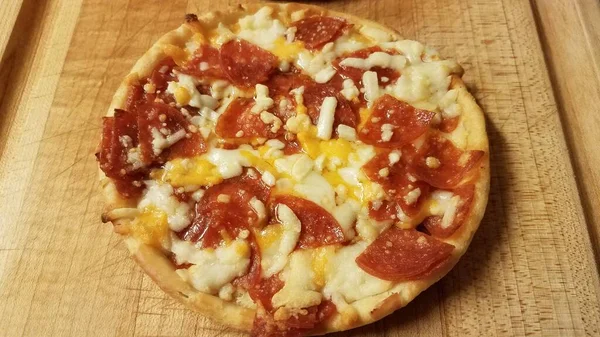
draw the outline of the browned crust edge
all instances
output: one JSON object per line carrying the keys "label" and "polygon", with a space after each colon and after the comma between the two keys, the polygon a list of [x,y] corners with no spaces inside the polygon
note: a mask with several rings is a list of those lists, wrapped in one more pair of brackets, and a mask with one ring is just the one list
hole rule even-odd
{"label": "browned crust edge", "polygon": [[[459,135],[466,140],[464,148],[470,150],[482,150],[486,152],[480,166],[479,178],[476,182],[474,204],[469,218],[453,236],[445,240],[456,247],[450,261],[442,270],[426,279],[400,283],[384,293],[364,298],[352,303],[340,314],[335,314],[319,331],[314,331],[315,335],[355,328],[378,320],[405,306],[420,293],[447,274],[465,252],[485,212],[489,191],[489,149],[483,112],[458,76],[454,76],[450,87],[459,91],[458,102],[462,110],[461,121],[465,135]],[[105,212],[102,221],[112,221],[115,226],[115,231],[125,236],[125,241],[134,259],[159,287],[189,308],[200,313],[213,320],[236,329],[250,331],[252,327],[255,311],[195,290],[176,273],[174,267],[161,250],[142,243],[130,236],[122,229],[132,218],[125,217],[115,218],[111,212],[120,208],[135,207],[135,202],[121,197],[117,192],[113,183],[100,171],[101,188],[106,200]],[[198,18],[190,15],[186,16],[186,23],[160,38],[137,62],[118,88],[111,103],[107,116],[112,116],[114,109],[123,107],[127,97],[129,85],[136,82],[139,77],[148,75],[157,63],[166,56],[161,47],[166,44],[183,45],[196,32],[214,28],[219,22],[230,23],[265,6],[273,7],[275,14],[285,12],[289,13],[299,10],[306,10],[310,13],[342,17],[356,25],[364,25],[384,30],[399,39],[397,32],[377,23],[350,15],[325,9],[317,6],[292,3],[290,4],[258,4],[239,6],[228,13],[218,12],[208,13]]]}

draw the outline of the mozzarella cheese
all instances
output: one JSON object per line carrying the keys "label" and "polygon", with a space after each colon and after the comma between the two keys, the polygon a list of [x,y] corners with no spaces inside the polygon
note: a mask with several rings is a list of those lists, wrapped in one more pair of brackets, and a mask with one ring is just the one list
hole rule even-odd
{"label": "mozzarella cheese", "polygon": [[355,262],[356,258],[366,249],[367,244],[363,241],[347,246],[341,248],[329,259],[327,267],[325,270],[326,278],[326,284],[323,290],[324,294],[329,297],[335,293],[340,294],[346,302],[350,303],[363,298],[381,293],[391,288],[392,282],[382,280],[371,275],[362,270]]}
{"label": "mozzarella cheese", "polygon": [[345,79],[343,82],[343,89],[339,92],[348,100],[353,100],[357,98],[359,94],[359,90],[354,83],[352,79]]}
{"label": "mozzarella cheese", "polygon": [[238,176],[243,172],[243,167],[247,167],[250,166],[250,162],[246,157],[242,155],[241,150],[252,151],[243,146],[238,149],[233,150],[229,150],[214,148],[210,149],[205,158],[211,163],[216,166],[221,176],[226,179]]}
{"label": "mozzarella cheese", "polygon": [[204,95],[200,93],[196,87],[200,83],[192,76],[181,73],[176,73],[178,81],[169,81],[166,92],[174,96],[178,105],[178,106],[189,105],[198,108],[207,107],[214,110],[218,105],[218,101],[210,95]]}
{"label": "mozzarella cheese", "polygon": [[299,238],[301,230],[301,222],[289,207],[283,204],[276,205],[277,217],[281,224],[269,225],[272,226],[281,226],[281,229],[265,229],[266,234],[274,231],[278,231],[277,237],[273,243],[269,244],[263,239],[262,241],[265,248],[265,254],[263,254],[261,262],[262,273],[263,277],[269,277],[281,271],[286,265],[288,260],[288,256],[295,248]]}
{"label": "mozzarella cheese", "polygon": [[320,113],[317,124],[317,137],[321,138],[326,140],[331,138],[336,106],[337,106],[337,101],[335,97],[326,97],[323,101],[320,109]]}
{"label": "mozzarella cheese", "polygon": [[292,253],[288,264],[281,275],[282,280],[285,282],[283,288],[273,296],[272,303],[275,308],[283,307],[294,308],[305,308],[319,304],[322,300],[322,295],[315,282],[315,274],[312,267],[312,254],[310,250],[299,250]]}
{"label": "mozzarella cheese", "polygon": [[377,73],[372,71],[367,71],[362,75],[362,80],[364,88],[364,96],[367,101],[369,106],[373,104],[380,95],[380,90],[378,82]]}
{"label": "mozzarella cheese", "polygon": [[153,181],[146,181],[147,188],[138,204],[138,209],[141,211],[149,207],[154,207],[164,212],[167,216],[169,228],[174,231],[179,231],[187,227],[191,222],[189,215],[190,207],[187,203],[181,202],[173,195],[173,187],[168,184],[159,184]]}
{"label": "mozzarella cheese", "polygon": [[269,88],[262,84],[256,84],[255,95],[255,105],[251,108],[251,112],[255,113],[259,113],[265,111],[269,109],[273,106],[273,100],[269,96]]}
{"label": "mozzarella cheese", "polygon": [[194,265],[186,269],[178,269],[177,271],[180,276],[191,283],[199,291],[211,294],[217,294],[221,288],[225,286],[237,277],[243,276],[246,272],[250,264],[250,246],[245,240],[237,239],[225,246],[220,246],[215,249],[198,249],[191,243],[187,241],[181,241],[174,237],[171,249],[178,264],[189,263]]}
{"label": "mozzarella cheese", "polygon": [[374,67],[391,68],[400,71],[404,69],[406,65],[406,57],[402,55],[393,55],[383,52],[372,52],[368,57],[364,59],[360,58],[346,58],[341,61],[339,65],[346,67],[352,67],[365,70],[368,70]]}

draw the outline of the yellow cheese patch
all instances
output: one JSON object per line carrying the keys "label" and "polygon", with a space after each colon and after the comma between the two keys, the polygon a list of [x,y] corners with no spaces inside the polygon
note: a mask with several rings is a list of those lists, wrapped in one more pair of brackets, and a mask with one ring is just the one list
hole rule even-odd
{"label": "yellow cheese patch", "polygon": [[275,242],[280,239],[283,233],[283,226],[280,224],[274,224],[265,227],[261,230],[254,233],[257,241],[262,251],[267,250]]}
{"label": "yellow cheese patch", "polygon": [[153,206],[148,206],[141,213],[131,224],[131,234],[136,238],[146,244],[158,247],[160,247],[163,239],[167,238],[169,230],[167,219],[167,214]]}
{"label": "yellow cheese patch", "polygon": [[274,177],[279,178],[282,176],[279,173],[275,168],[272,160],[264,159],[266,152],[270,148],[266,146],[262,146],[258,148],[261,157],[256,156],[250,152],[244,150],[240,151],[241,155],[249,161],[251,166],[255,168],[262,174],[266,171],[270,172]]}
{"label": "yellow cheese patch", "polygon": [[359,113],[359,117],[360,119],[359,124],[357,128],[358,130],[362,129],[362,128],[369,119],[371,115],[371,111],[369,109],[365,108],[360,108]]}
{"label": "yellow cheese patch", "polygon": [[335,171],[328,171],[323,173],[323,177],[327,180],[330,185],[335,187],[339,185],[345,186],[350,196],[362,202],[364,198],[363,195],[363,188],[359,186],[354,186],[349,184]]}
{"label": "yellow cheese patch", "polygon": [[175,99],[178,104],[184,106],[182,105],[187,105],[191,99],[191,95],[189,91],[184,87],[178,86],[174,93],[174,95]]}
{"label": "yellow cheese patch", "polygon": [[184,159],[178,158],[171,161],[165,167],[161,179],[175,187],[190,185],[211,186],[220,183],[223,179],[216,166],[200,156],[201,157],[196,157]]}
{"label": "yellow cheese patch", "polygon": [[318,288],[322,288],[326,282],[326,274],[327,266],[329,259],[335,252],[335,247],[331,246],[325,246],[314,249],[312,252],[312,268],[314,275],[313,281]]}
{"label": "yellow cheese patch", "polygon": [[348,157],[354,150],[351,142],[343,139],[320,140],[316,136],[316,130],[312,127],[309,131],[297,133],[297,136],[304,152],[310,156],[313,160],[323,153],[326,159],[337,158],[339,159],[339,164],[347,164],[348,160]]}
{"label": "yellow cheese patch", "polygon": [[304,50],[303,42],[297,41],[292,43],[288,43],[284,38],[280,37],[274,41],[274,48],[270,51],[280,59],[289,60],[293,60],[300,52]]}

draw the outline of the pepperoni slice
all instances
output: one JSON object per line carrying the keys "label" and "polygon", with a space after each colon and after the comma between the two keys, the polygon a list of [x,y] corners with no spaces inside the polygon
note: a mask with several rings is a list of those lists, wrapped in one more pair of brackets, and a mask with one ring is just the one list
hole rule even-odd
{"label": "pepperoni slice", "polygon": [[219,50],[207,44],[203,44],[195,51],[192,58],[181,70],[182,72],[201,78],[223,79],[227,78],[221,66],[221,59]]}
{"label": "pepperoni slice", "polygon": [[256,285],[248,290],[251,297],[255,302],[260,302],[265,309],[270,312],[273,310],[272,302],[272,298],[277,292],[283,288],[284,282],[280,278],[280,274],[275,274],[270,277],[265,279],[261,279]]}
{"label": "pepperoni slice", "polygon": [[135,114],[124,110],[116,109],[113,117],[105,117],[103,120],[103,134],[100,151],[97,155],[101,168],[108,178],[112,178],[119,193],[126,197],[135,197],[141,195],[142,187],[140,181],[142,177],[142,172],[136,167],[127,161],[129,151],[138,145],[137,125]]}
{"label": "pepperoni slice", "polygon": [[314,82],[305,83],[304,95],[303,93],[304,104],[307,108],[307,112],[311,119],[313,124],[317,124],[320,113],[320,109],[323,102],[326,97],[336,97],[337,101],[333,126],[335,131],[340,123],[355,128],[358,123],[358,117],[356,112],[352,108],[348,101],[344,97],[340,95],[338,90],[332,85],[328,84],[322,84]]}
{"label": "pepperoni slice", "polygon": [[[139,131],[140,146],[144,163],[149,164],[160,161],[165,158],[190,157],[206,152],[206,145],[202,136],[197,132],[192,132],[188,129],[190,124],[185,118],[177,109],[166,104],[153,102],[140,106],[137,120]],[[153,143],[158,133],[163,138],[177,136],[178,140],[172,145],[164,149],[164,155],[162,149],[156,152]]]}
{"label": "pepperoni slice", "polygon": [[391,165],[389,160],[390,152],[385,151],[377,155],[366,164],[362,168],[369,179],[382,185],[387,194],[391,199],[391,201],[382,205],[383,209],[377,208],[371,208],[370,213],[376,217],[376,220],[388,220],[391,218],[383,219],[387,215],[394,215],[398,212],[393,210],[393,205],[399,205],[404,213],[409,216],[413,216],[419,213],[423,206],[424,200],[426,200],[430,192],[430,187],[427,183],[417,180],[409,174],[403,162],[398,162]]}
{"label": "pepperoni slice", "polygon": [[133,85],[129,87],[129,94],[125,103],[124,110],[132,112],[136,111],[138,107],[143,104],[146,98],[144,92],[144,90],[141,85]]}
{"label": "pepperoni slice", "polygon": [[[374,52],[385,52],[379,46],[375,46],[356,51],[339,57],[332,62],[332,64],[339,74],[344,78],[352,79],[357,86],[362,85],[362,76],[368,70],[345,66],[341,66],[340,63],[343,59],[350,58],[358,58],[365,59]],[[369,70],[376,72],[380,83],[386,83],[391,83],[400,77],[400,73],[394,69],[378,67],[373,67]],[[382,81],[383,77],[388,78],[387,82]],[[396,54],[395,52],[391,52],[385,51],[388,54]]]}
{"label": "pepperoni slice", "polygon": [[293,22],[291,26],[297,28],[295,35],[295,40],[302,41],[307,49],[314,50],[321,49],[325,44],[334,40],[341,36],[344,30],[348,25],[344,19],[325,16],[312,16],[298,21]]}
{"label": "pepperoni slice", "polygon": [[215,133],[222,138],[242,138],[255,137],[274,138],[283,133],[284,129],[281,125],[277,130],[273,129],[273,123],[266,123],[261,119],[261,115],[257,113],[253,113],[251,109],[254,105],[254,99],[238,97],[234,101],[230,103],[225,112],[220,116],[215,128]]}
{"label": "pepperoni slice", "polygon": [[176,65],[174,61],[171,57],[167,57],[159,62],[156,66],[148,80],[148,81],[154,85],[157,91],[162,91],[166,90],[169,81],[174,81],[175,77],[172,72],[173,69]]}
{"label": "pepperoni slice", "polygon": [[342,230],[336,219],[327,211],[315,203],[306,199],[301,198],[290,195],[276,195],[272,201],[272,205],[283,204],[287,205],[299,219],[302,227],[300,237],[297,244],[297,248],[305,249],[306,248],[314,248],[326,245],[344,242],[345,238]]}
{"label": "pepperoni slice", "polygon": [[270,189],[261,180],[256,172],[252,170],[252,174],[247,173],[242,176],[229,179],[221,183],[208,188],[200,201],[195,206],[195,217],[191,225],[178,234],[185,240],[199,242],[201,247],[216,247],[224,240],[236,238],[242,230],[251,228],[259,224],[258,217],[250,205],[250,201],[254,196],[265,203],[270,193]]}
{"label": "pepperoni slice", "polygon": [[222,69],[233,84],[243,87],[251,87],[258,83],[264,82],[268,80],[270,74],[276,69],[278,60],[277,57],[268,51],[248,42],[244,40],[230,40],[222,45],[220,51],[220,60]]}
{"label": "pepperoni slice", "polygon": [[454,246],[438,240],[430,236],[414,230],[404,230],[396,227],[392,227],[385,231],[356,258],[357,265],[371,275],[386,280],[397,282],[424,278],[432,274],[437,270],[445,265],[454,250]]}
{"label": "pepperoni slice", "polygon": [[[393,148],[397,148],[408,143],[422,135],[427,129],[435,113],[421,109],[417,109],[410,105],[391,96],[386,94],[377,100],[374,104],[372,114],[359,133],[359,139],[368,144],[384,147]],[[391,138],[387,138],[386,132],[392,132]]]}
{"label": "pepperoni slice", "polygon": [[380,204],[375,205],[373,202],[369,202],[369,216],[373,219],[379,221],[384,221],[392,219],[395,219],[397,212],[397,204],[392,201],[385,200]]}
{"label": "pepperoni slice", "polygon": [[290,94],[290,91],[313,81],[311,78],[292,70],[290,72],[284,73],[279,72],[272,75],[265,84],[269,89],[269,95],[274,101],[274,105],[272,109],[273,113],[285,122],[292,116],[296,115],[296,111],[297,103],[293,94]]}
{"label": "pepperoni slice", "polygon": [[449,226],[445,227],[442,226],[442,216],[432,216],[425,219],[423,223],[425,227],[432,236],[443,238],[451,236],[459,228],[470,213],[472,208],[474,196],[474,185],[467,185],[454,189],[452,192],[461,198],[452,222]]}
{"label": "pepperoni slice", "polygon": [[419,149],[415,150],[412,146],[403,148],[403,160],[408,161],[411,173],[416,177],[435,187],[443,189],[450,189],[456,186],[466,177],[470,170],[476,166],[484,156],[484,151],[477,150],[467,151],[463,151],[455,147],[451,141],[443,137],[440,132],[432,132]]}

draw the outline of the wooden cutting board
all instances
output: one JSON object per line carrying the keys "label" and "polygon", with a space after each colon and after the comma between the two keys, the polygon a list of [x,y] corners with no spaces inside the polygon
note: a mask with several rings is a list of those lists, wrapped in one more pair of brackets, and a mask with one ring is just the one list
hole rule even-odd
{"label": "wooden cutting board", "polygon": [[[600,285],[596,260],[600,215],[600,150],[599,113],[597,107],[600,100],[600,4],[594,0],[567,1],[519,0],[421,0],[417,1],[359,0],[323,2],[324,6],[372,19],[396,28],[405,36],[437,47],[443,55],[456,58],[466,68],[464,79],[486,112],[492,152],[491,195],[485,218],[467,254],[450,274],[403,309],[378,323],[337,336],[567,336],[600,335]],[[180,0],[175,1],[151,0],[111,1],[100,0],[3,0],[0,5],[0,56],[0,250],[0,336],[240,336],[187,310],[160,291],[128,257],[125,247],[109,225],[99,222],[102,205],[93,153],[99,138],[101,121],[116,87],[137,58],[162,34],[180,25],[186,12],[200,13],[235,5],[236,1]]]}

